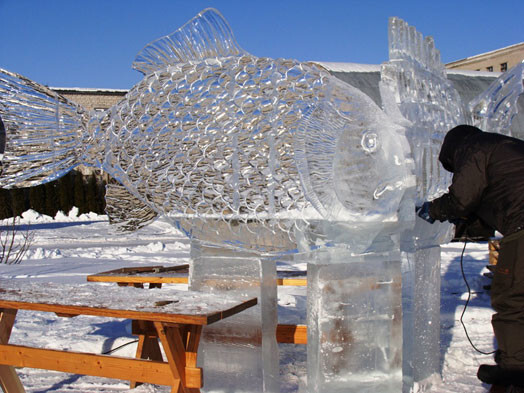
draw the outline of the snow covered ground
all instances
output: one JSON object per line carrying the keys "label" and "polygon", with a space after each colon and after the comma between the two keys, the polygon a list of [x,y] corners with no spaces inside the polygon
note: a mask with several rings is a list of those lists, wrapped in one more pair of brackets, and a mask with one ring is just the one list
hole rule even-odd
{"label": "snow covered ground", "polygon": [[[87,275],[126,266],[164,265],[186,263],[189,259],[189,242],[183,235],[161,219],[133,234],[121,234],[113,232],[106,217],[93,214],[76,217],[74,211],[68,216],[60,214],[54,219],[30,211],[25,213],[21,222],[35,234],[34,241],[24,260],[19,265],[0,265],[0,278],[31,280],[43,285],[47,282],[85,284]],[[441,332],[442,383],[430,391],[441,393],[474,393],[487,392],[488,388],[476,379],[476,370],[481,363],[493,363],[491,356],[482,355],[472,350],[459,320],[468,293],[462,277],[459,264],[463,243],[451,243],[444,246],[442,255]],[[102,353],[134,340],[128,321],[82,316],[74,318],[59,318],[49,313],[20,311],[11,338],[10,343]],[[482,351],[492,351],[494,344],[490,321],[492,313],[489,303],[489,293],[482,287],[489,284],[489,279],[483,276],[488,259],[488,248],[486,243],[467,244],[464,260],[464,268],[473,294],[464,319],[471,339]],[[19,374],[27,392],[113,392],[128,391],[127,382],[114,380],[32,369],[18,369]],[[306,351],[303,345],[280,344],[281,390],[285,393],[297,392],[305,377]],[[306,304],[305,287],[279,287],[279,321],[289,323],[304,323]],[[169,392],[168,387],[143,385],[132,391],[141,392]],[[116,353],[123,356],[134,356],[136,343],[119,349]]]}

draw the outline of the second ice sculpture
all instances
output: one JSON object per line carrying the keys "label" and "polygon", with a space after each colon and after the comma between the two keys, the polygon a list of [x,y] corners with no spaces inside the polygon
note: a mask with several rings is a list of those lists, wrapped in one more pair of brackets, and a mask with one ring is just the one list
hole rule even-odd
{"label": "second ice sculpture", "polygon": [[[443,139],[448,130],[459,124],[476,124],[485,131],[507,133],[512,119],[517,109],[516,100],[522,92],[523,63],[501,76],[484,92],[467,106],[463,104],[457,91],[448,80],[438,52],[431,37],[424,37],[412,26],[397,18],[391,18],[389,29],[390,61],[382,65],[380,91],[386,113],[405,126],[415,164],[417,182],[415,199],[417,204],[436,198],[447,189],[451,176],[437,161]],[[451,239],[452,226],[448,223],[436,223],[431,225],[418,218],[414,227],[403,232],[401,244],[402,256],[403,326],[404,333],[403,366],[404,392],[412,391],[415,382],[419,391],[425,391],[439,381],[440,365],[439,345],[440,331],[439,327],[440,305],[440,245]]]}

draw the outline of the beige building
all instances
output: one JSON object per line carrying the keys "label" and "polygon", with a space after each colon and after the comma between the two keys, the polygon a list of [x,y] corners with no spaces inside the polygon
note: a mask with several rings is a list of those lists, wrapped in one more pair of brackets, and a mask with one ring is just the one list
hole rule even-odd
{"label": "beige building", "polygon": [[[120,89],[106,89],[84,88],[61,88],[51,87],[51,89],[60,95],[80,105],[84,108],[88,110],[103,111],[111,107],[123,99],[128,90]],[[93,173],[97,174],[102,177],[105,182],[109,182],[109,178],[108,175],[97,169],[90,168],[80,165],[77,169],[85,175],[87,176]]]}
{"label": "beige building", "polygon": [[451,69],[458,69],[478,71],[504,72],[512,68],[524,60],[524,42],[523,42],[496,50],[459,60],[446,64],[446,68]]}
{"label": "beige building", "polygon": [[52,90],[71,101],[76,103],[89,110],[106,110],[121,100],[129,90],[121,89],[101,89],[79,88],[51,88]]}

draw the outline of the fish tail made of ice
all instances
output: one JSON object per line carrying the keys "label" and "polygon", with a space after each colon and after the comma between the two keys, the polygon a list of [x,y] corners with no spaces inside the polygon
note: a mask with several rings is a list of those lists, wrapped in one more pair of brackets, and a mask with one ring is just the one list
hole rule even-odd
{"label": "fish tail made of ice", "polygon": [[518,111],[517,101],[519,97],[524,91],[523,83],[524,73],[524,60],[514,67],[501,75],[483,92],[469,103],[469,108],[474,125],[487,132],[495,132],[522,138],[521,130],[512,133],[511,124]]}
{"label": "fish tail made of ice", "polygon": [[5,188],[34,186],[54,180],[65,174],[80,163],[89,115],[85,109],[61,96],[52,90],[15,73],[0,69],[0,129],[0,186]]}

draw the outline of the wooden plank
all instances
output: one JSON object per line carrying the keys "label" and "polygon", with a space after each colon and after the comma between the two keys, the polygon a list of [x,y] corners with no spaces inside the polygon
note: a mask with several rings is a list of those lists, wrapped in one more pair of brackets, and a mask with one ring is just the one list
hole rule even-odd
{"label": "wooden plank", "polygon": [[101,272],[96,274],[96,275],[101,274],[99,275],[118,274],[130,273],[132,274],[134,273],[149,272],[154,270],[152,269],[164,267],[161,265],[152,265],[154,266],[133,267],[128,267],[120,268],[108,271]]}
{"label": "wooden plank", "polygon": [[143,283],[136,283],[125,281],[127,282],[119,282],[121,281],[117,282],[118,286],[124,287],[129,286],[127,287],[143,288],[145,288],[144,287]]}
{"label": "wooden plank", "polygon": [[156,274],[168,272],[179,272],[186,271],[190,268],[188,264],[182,264],[184,265],[179,265],[167,267],[161,265],[157,265],[144,267],[126,267],[98,273],[88,276],[88,280],[89,282],[91,277],[96,279],[99,276],[108,276],[121,275],[125,274],[126,276],[130,275],[139,274]]}
{"label": "wooden plank", "polygon": [[[147,284],[145,283],[154,284],[188,284],[188,277],[176,277],[164,276],[160,277],[146,276],[106,276],[98,275],[96,276],[88,276],[87,280],[91,282],[112,282],[125,284],[126,283]],[[277,285],[282,286],[307,286],[307,279],[291,278],[277,278]]]}
{"label": "wooden plank", "polygon": [[[156,274],[174,272],[178,272],[183,273],[183,271],[188,269],[189,265],[185,264],[166,268],[162,266],[136,267],[127,267],[99,273],[87,276],[87,281],[94,282],[114,282],[124,284],[124,283],[159,284],[188,284],[188,276],[150,275],[151,274]],[[299,278],[285,277],[291,275],[298,275],[302,276],[307,273],[301,271],[293,272],[286,271],[281,273],[285,276],[277,279],[277,285],[292,286],[307,286],[307,278]]]}
{"label": "wooden plank", "polygon": [[17,311],[16,309],[1,309],[0,318],[0,344],[7,344],[9,340],[16,317]]}
{"label": "wooden plank", "polygon": [[277,285],[284,286],[307,286],[307,279],[291,278],[277,278]]}
{"label": "wooden plank", "polygon": [[[140,335],[139,340],[137,347],[136,356],[134,356],[138,359],[146,359],[158,361],[163,361],[163,360],[157,337],[151,337]],[[130,383],[130,388],[132,389],[142,384],[142,381],[132,380]]]}
{"label": "wooden plank", "polygon": [[[220,315],[220,317],[218,317],[218,315],[209,316],[208,320],[208,324],[212,323],[217,321],[228,317],[240,312],[257,304],[257,298],[253,298],[235,307],[233,307],[228,310],[224,310]],[[217,319],[214,318],[219,318]]]}
{"label": "wooden plank", "polygon": [[202,330],[201,326],[192,325],[189,328],[186,346],[186,367],[196,367],[197,363],[198,346],[199,346]]}
{"label": "wooden plank", "polygon": [[276,334],[277,338],[277,342],[282,343],[303,344],[307,344],[307,325],[296,325],[278,324]]}
{"label": "wooden plank", "polygon": [[179,328],[175,327],[168,327],[159,322],[155,322],[155,326],[166,355],[173,377],[182,381],[182,386],[177,390],[181,393],[188,393],[186,388],[187,384],[185,372],[185,348],[181,337]]}
{"label": "wooden plank", "polygon": [[78,316],[78,314],[61,313],[55,313],[58,317],[71,318]]}
{"label": "wooden plank", "polygon": [[[281,324],[277,325],[276,336],[278,343],[307,344],[307,325],[302,325]],[[157,333],[153,324],[146,321],[132,321],[132,335],[146,335],[150,337],[157,337]],[[189,352],[189,345],[188,350]]]}
{"label": "wooden plank", "polygon": [[186,342],[186,351],[185,355],[186,361],[186,366],[185,370],[186,374],[186,381],[200,381],[198,388],[190,388],[188,393],[200,393],[200,388],[203,387],[203,370],[197,366],[197,362],[198,348],[200,341],[202,330],[202,326],[193,325],[188,327]]}
{"label": "wooden plank", "polygon": [[179,276],[177,277],[163,276],[113,276],[95,275],[97,276],[88,276],[86,281],[95,282],[104,282],[127,283],[132,283],[143,284],[147,283],[160,284],[188,284],[188,276]]}
{"label": "wooden plank", "polygon": [[[25,390],[13,366],[5,365],[0,365],[0,386],[5,393],[25,393]],[[9,340],[15,320],[17,312],[17,310],[9,309],[2,309],[0,316],[0,344],[7,344]]]}
{"label": "wooden plank", "polygon": [[0,299],[0,307],[15,309],[21,309],[37,311],[51,312],[59,314],[71,314],[112,317],[124,319],[149,320],[152,321],[165,321],[175,323],[183,323],[203,325],[210,323],[209,320],[217,321],[221,318],[222,312],[218,312],[210,315],[190,315],[163,313],[159,312],[158,313],[142,311],[126,310],[80,306],[57,304],[36,303],[19,301],[12,301]]}
{"label": "wooden plank", "polygon": [[25,393],[25,390],[13,366],[0,365],[0,386],[4,393]]}
{"label": "wooden plank", "polygon": [[16,367],[26,367],[59,371],[63,372],[125,380],[135,379],[148,383],[172,386],[175,382],[169,365],[164,362],[133,359],[113,356],[103,355],[35,348],[15,345],[0,345],[0,364],[9,365]]}
{"label": "wooden plank", "polygon": [[188,384],[195,387],[187,386],[188,393],[200,393],[200,388],[203,387],[203,372],[202,368],[194,367],[187,367],[186,365],[185,372],[185,377]]}
{"label": "wooden plank", "polygon": [[127,310],[72,305],[40,303],[9,300],[0,299],[0,308],[13,309],[23,309],[37,311],[51,312],[59,314],[102,316],[129,319],[155,321],[186,324],[207,325],[244,310],[257,304],[257,299],[253,298],[226,309],[208,314],[193,315],[158,312]]}

